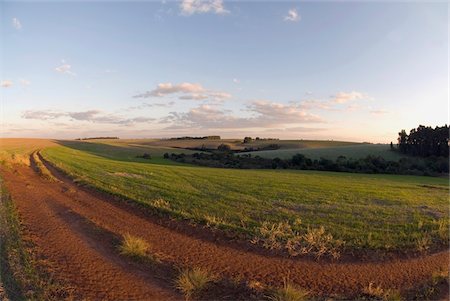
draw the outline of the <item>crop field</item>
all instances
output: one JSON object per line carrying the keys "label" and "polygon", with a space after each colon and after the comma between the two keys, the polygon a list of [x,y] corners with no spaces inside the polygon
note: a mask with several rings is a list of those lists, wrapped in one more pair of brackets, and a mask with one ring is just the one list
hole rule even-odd
{"label": "crop field", "polygon": [[344,156],[349,159],[357,159],[364,158],[370,155],[383,157],[386,160],[396,161],[403,157],[401,154],[391,151],[389,144],[362,144],[340,145],[318,146],[313,144],[308,147],[302,148],[296,148],[272,150],[266,150],[250,152],[245,152],[242,154],[251,154],[254,156],[258,155],[264,158],[273,158],[288,159],[298,153],[302,154],[311,159],[318,159],[323,158],[331,160],[335,160],[340,156]]}
{"label": "crop field", "polygon": [[[297,300],[326,300],[330,297],[355,300],[430,299],[444,294],[448,273],[448,201],[449,185],[447,179],[437,177],[359,174],[293,170],[248,170],[199,167],[164,159],[164,153],[189,153],[193,151],[155,140],[32,140],[2,139],[0,218],[0,255],[2,262],[0,283],[7,295],[23,299],[70,300],[82,298],[116,300],[144,299],[167,300],[285,300],[286,294],[293,293]],[[332,149],[358,146],[327,145]]]}
{"label": "crop field", "polygon": [[[336,238],[345,241],[345,247],[351,249],[367,248],[388,250],[415,249],[419,240],[428,235],[438,242],[439,223],[448,221],[448,180],[439,178],[387,175],[360,175],[325,172],[303,171],[283,171],[223,170],[186,166],[171,166],[163,164],[144,164],[140,161],[128,162],[129,153],[123,150],[104,153],[111,150],[91,143],[79,144],[75,147],[50,147],[41,152],[44,157],[79,181],[149,206],[162,209],[177,216],[205,224],[212,223],[219,227],[252,235],[265,221],[274,224],[282,222],[294,223],[297,218],[301,220],[297,230],[303,231],[310,227],[323,227]],[[159,163],[170,163],[170,160],[158,159]],[[137,151],[133,146],[129,152]]]}

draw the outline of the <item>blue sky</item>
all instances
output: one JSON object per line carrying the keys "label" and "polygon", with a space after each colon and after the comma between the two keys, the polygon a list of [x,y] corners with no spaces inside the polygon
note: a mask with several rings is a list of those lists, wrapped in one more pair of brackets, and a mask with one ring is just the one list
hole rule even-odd
{"label": "blue sky", "polygon": [[155,2],[62,2],[0,2],[1,86],[2,123],[0,135],[4,137],[35,137],[74,138],[82,136],[115,135],[122,137],[166,137],[186,135],[220,135],[224,137],[258,136],[300,139],[326,139],[383,142],[394,141],[400,128],[409,129],[424,124],[433,126],[448,123],[448,3],[306,2],[230,2],[218,0],[186,0]]}

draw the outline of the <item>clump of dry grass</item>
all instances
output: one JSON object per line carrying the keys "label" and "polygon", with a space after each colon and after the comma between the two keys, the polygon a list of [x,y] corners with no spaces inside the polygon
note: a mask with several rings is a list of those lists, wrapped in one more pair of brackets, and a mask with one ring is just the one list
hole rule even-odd
{"label": "clump of dry grass", "polygon": [[402,298],[399,291],[397,290],[389,289],[385,289],[380,286],[375,286],[374,282],[370,282],[367,288],[364,289],[364,293],[370,297],[376,298],[380,300],[387,301],[400,301],[403,299]]}
{"label": "clump of dry grass", "polygon": [[168,210],[170,210],[171,209],[170,204],[169,202],[161,198],[160,198],[152,201],[152,205],[157,208]]}
{"label": "clump of dry grass", "polygon": [[416,243],[416,249],[420,252],[422,253],[427,251],[430,247],[432,243],[432,241],[431,236],[427,233],[423,233],[423,234],[416,238],[415,245]]}
{"label": "clump of dry grass", "polygon": [[283,287],[278,289],[274,290],[270,296],[268,296],[268,299],[272,301],[303,301],[307,300],[309,293],[308,291],[297,287],[286,279],[284,281]]}
{"label": "clump of dry grass", "polygon": [[[330,233],[326,233],[325,228],[322,226],[318,228],[307,228],[306,232],[302,233],[293,229],[289,222],[280,222],[276,224],[272,224],[268,222],[264,222],[257,230],[257,234],[252,241],[254,243],[261,243],[264,248],[271,249],[286,249],[291,256],[297,256],[303,254],[310,254],[314,256],[318,259],[324,255],[328,255],[336,259],[340,257],[340,250],[344,243],[343,241],[335,239],[333,237]],[[295,225],[300,224],[296,220]]]}
{"label": "clump of dry grass", "polygon": [[176,280],[176,287],[181,291],[182,291],[186,299],[187,300],[196,295],[205,288],[208,283],[213,280],[213,278],[208,271],[200,268],[194,268],[190,269],[186,269],[182,270]]}
{"label": "clump of dry grass", "polygon": [[149,248],[149,244],[144,240],[141,238],[133,236],[127,233],[123,237],[123,239],[119,248],[121,254],[133,257],[142,258],[146,256]]}
{"label": "clump of dry grass", "polygon": [[225,220],[226,219],[212,215],[208,215],[208,214],[204,216],[204,219],[206,223],[206,226],[212,228],[217,227],[221,225],[225,225],[227,224]]}

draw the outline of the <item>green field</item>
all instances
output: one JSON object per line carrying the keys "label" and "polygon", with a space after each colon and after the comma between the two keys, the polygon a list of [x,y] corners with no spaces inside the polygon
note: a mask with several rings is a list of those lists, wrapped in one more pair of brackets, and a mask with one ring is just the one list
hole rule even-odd
{"label": "green field", "polygon": [[282,149],[258,151],[243,153],[246,154],[250,153],[254,156],[258,155],[264,158],[270,158],[272,159],[277,157],[281,159],[289,159],[293,156],[298,153],[302,154],[311,159],[317,159],[324,158],[334,160],[340,156],[344,156],[349,159],[358,159],[367,157],[369,155],[380,156],[387,160],[396,161],[405,156],[390,150],[389,144],[351,144],[353,145],[327,146],[322,146],[318,147],[313,145],[303,148]]}
{"label": "green field", "polygon": [[[175,165],[159,156],[168,149],[149,145],[144,148],[122,144],[118,141],[111,144],[74,142],[64,142],[64,146],[49,147],[42,151],[43,156],[80,181],[162,211],[168,212],[174,216],[212,225],[232,231],[251,235],[266,221],[273,223],[288,221],[293,225],[298,217],[303,222],[295,224],[298,231],[322,226],[337,239],[344,240],[347,249],[416,249],[419,242],[426,240],[430,245],[441,242],[439,238],[447,234],[448,216],[448,197],[449,189],[447,179],[440,178],[388,175],[374,175],[308,171],[280,170],[245,170],[217,169],[191,166]],[[154,159],[148,160],[135,158],[136,154],[143,151],[149,151]]]}

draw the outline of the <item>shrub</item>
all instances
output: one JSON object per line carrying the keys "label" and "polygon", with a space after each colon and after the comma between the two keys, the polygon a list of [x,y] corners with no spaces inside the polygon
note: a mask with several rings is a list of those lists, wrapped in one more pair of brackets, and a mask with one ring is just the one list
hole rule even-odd
{"label": "shrub", "polygon": [[285,280],[282,288],[277,289],[269,296],[269,300],[276,301],[302,301],[307,300],[307,295],[308,297],[309,292],[303,289],[298,288],[291,283],[289,281]]}
{"label": "shrub", "polygon": [[149,244],[144,240],[141,238],[133,236],[127,233],[123,237],[122,243],[119,247],[121,254],[133,257],[145,257],[147,252],[149,248]]}
{"label": "shrub", "polygon": [[189,300],[192,296],[196,295],[205,288],[208,283],[212,280],[212,276],[205,270],[198,268],[194,268],[192,269],[185,269],[181,271],[176,281],[176,287],[181,291],[182,291],[186,299]]}

